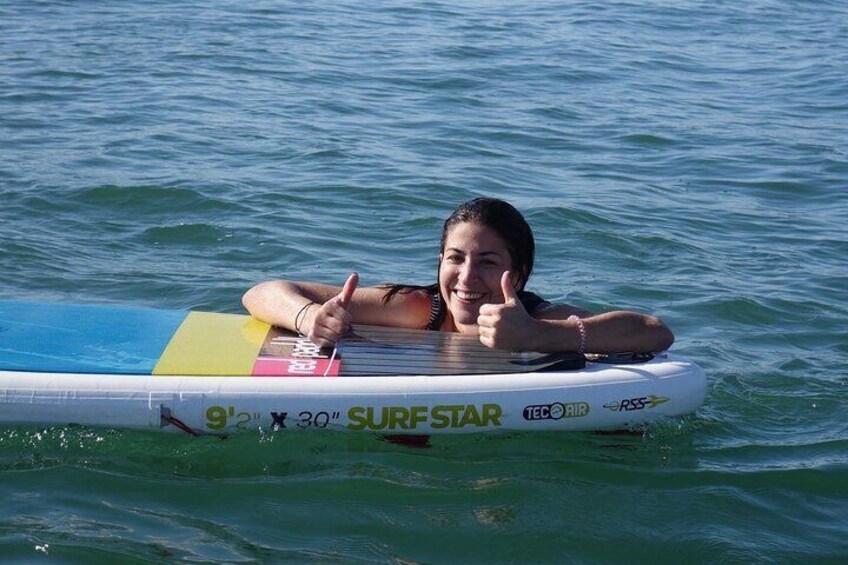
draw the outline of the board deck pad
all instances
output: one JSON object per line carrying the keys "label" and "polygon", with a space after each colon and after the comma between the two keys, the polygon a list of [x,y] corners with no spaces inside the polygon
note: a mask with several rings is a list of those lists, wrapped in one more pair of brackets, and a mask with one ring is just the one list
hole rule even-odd
{"label": "board deck pad", "polygon": [[477,337],[450,333],[371,326],[355,326],[335,348],[320,349],[304,337],[266,324],[246,315],[190,311],[172,311],[93,305],[50,304],[0,300],[0,370],[76,373],[205,376],[307,377],[489,374],[579,369],[584,365],[584,358],[575,354],[513,353],[486,348]]}
{"label": "board deck pad", "polygon": [[320,349],[306,338],[278,328],[271,328],[254,366],[252,375],[261,376],[367,376],[479,374],[496,373],[524,373],[556,367],[562,369],[583,367],[578,356],[569,354],[517,353],[488,349],[474,336],[419,330],[408,330],[386,327],[357,325],[336,347]]}

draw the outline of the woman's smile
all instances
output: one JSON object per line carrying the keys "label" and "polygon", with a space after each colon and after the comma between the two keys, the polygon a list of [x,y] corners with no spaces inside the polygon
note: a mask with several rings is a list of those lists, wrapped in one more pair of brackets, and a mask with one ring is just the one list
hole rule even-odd
{"label": "woman's smile", "polygon": [[471,292],[457,289],[453,289],[454,294],[461,300],[465,302],[473,302],[485,296],[485,293],[475,292]]}

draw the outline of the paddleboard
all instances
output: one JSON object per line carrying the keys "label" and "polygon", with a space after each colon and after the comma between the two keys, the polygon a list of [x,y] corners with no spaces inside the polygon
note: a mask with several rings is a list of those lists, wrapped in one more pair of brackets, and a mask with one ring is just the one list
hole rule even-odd
{"label": "paddleboard", "polygon": [[9,424],[60,425],[68,424],[184,431],[195,435],[220,434],[259,428],[285,431],[332,429],[393,434],[467,433],[500,430],[597,430],[622,428],[665,417],[674,417],[694,412],[706,396],[705,372],[689,359],[668,353],[640,357],[586,358],[575,354],[515,353],[487,349],[474,336],[358,325],[334,348],[320,349],[306,339],[244,315],[194,311],[174,311],[105,305],[61,304],[0,300],[0,423]]}

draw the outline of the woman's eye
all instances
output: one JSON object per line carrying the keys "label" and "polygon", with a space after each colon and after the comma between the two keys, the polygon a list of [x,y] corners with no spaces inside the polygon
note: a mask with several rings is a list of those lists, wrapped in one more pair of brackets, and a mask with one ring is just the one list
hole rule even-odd
{"label": "woman's eye", "polygon": [[446,259],[449,263],[454,264],[458,264],[462,263],[463,259],[463,257],[462,256],[454,255],[449,255]]}

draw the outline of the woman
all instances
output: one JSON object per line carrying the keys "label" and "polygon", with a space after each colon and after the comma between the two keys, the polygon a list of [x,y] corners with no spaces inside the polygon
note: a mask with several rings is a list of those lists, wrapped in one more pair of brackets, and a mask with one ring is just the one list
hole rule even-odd
{"label": "woman", "polygon": [[243,297],[243,304],[253,316],[268,323],[299,332],[319,346],[334,345],[354,323],[475,334],[487,347],[516,351],[569,351],[602,353],[662,351],[670,347],[674,339],[670,330],[657,318],[631,312],[617,311],[594,315],[574,306],[552,304],[524,289],[532,271],[535,247],[532,231],[521,214],[507,202],[491,198],[478,198],[462,205],[444,222],[439,259],[438,283],[430,286],[392,285],[358,288],[358,274],[352,274],[341,288],[325,284],[279,280],[264,282],[249,290]]}

